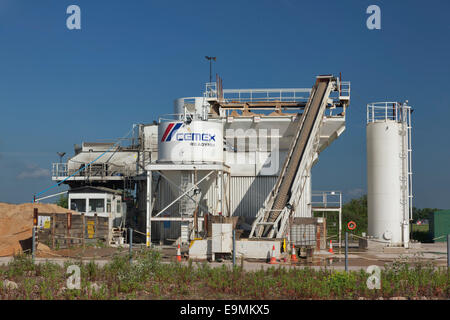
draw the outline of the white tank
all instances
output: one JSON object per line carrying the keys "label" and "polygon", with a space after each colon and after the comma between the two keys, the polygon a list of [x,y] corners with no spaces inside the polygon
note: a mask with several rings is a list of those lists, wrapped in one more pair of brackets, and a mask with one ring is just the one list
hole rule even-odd
{"label": "white tank", "polygon": [[223,150],[223,123],[216,121],[211,121],[192,120],[189,124],[182,121],[161,122],[158,128],[158,162],[193,163],[199,163],[212,162],[221,163],[224,161]]}
{"label": "white tank", "polygon": [[401,157],[401,124],[393,120],[383,120],[385,121],[367,123],[367,157],[368,201],[368,231],[369,235],[386,241],[390,241],[392,245],[401,245],[402,241],[402,221],[403,223],[401,200],[401,178],[402,174]]}
{"label": "white tank", "polygon": [[185,113],[195,114],[199,118],[203,117],[203,119],[207,119],[207,113],[209,110],[209,104],[204,97],[186,97],[182,98],[179,98],[174,101],[174,114],[181,115]]}

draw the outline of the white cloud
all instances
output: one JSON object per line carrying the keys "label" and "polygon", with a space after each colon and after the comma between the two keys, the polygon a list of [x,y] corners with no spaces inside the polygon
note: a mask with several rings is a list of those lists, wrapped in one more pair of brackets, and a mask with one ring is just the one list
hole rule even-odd
{"label": "white cloud", "polygon": [[46,178],[50,176],[50,171],[47,169],[40,168],[36,165],[32,164],[34,165],[27,165],[27,168],[23,171],[18,174],[17,178],[20,179],[36,179],[45,177]]}

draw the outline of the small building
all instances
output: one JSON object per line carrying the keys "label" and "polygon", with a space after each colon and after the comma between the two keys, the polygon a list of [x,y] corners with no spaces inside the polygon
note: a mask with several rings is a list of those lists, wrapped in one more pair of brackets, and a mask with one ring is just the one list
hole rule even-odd
{"label": "small building", "polygon": [[450,210],[439,210],[441,211],[436,211],[430,214],[429,221],[429,227],[431,239],[435,239],[434,242],[443,242],[447,241],[447,235],[450,234]]}
{"label": "small building", "polygon": [[93,216],[96,214],[100,217],[108,217],[110,229],[114,227],[124,227],[126,212],[126,207],[122,200],[122,191],[104,187],[84,186],[75,189],[71,189],[68,194],[68,204],[70,209],[78,212],[83,213],[87,216]]}

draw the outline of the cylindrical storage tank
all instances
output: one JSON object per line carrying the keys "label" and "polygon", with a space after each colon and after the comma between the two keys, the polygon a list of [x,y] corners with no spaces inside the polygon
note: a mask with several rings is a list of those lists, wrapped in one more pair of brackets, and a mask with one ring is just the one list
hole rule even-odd
{"label": "cylindrical storage tank", "polygon": [[203,115],[208,104],[205,100],[205,98],[203,97],[186,97],[182,98],[179,98],[175,100],[174,101],[174,113],[178,115],[184,114],[185,112],[187,113],[196,114],[199,118]]}
{"label": "cylindrical storage tank", "polygon": [[181,121],[171,122],[161,122],[158,128],[158,162],[191,163],[223,163],[224,159],[223,152],[223,124],[219,121],[208,121],[194,120],[189,123]]}
{"label": "cylindrical storage tank", "polygon": [[368,231],[369,235],[382,240],[387,241],[394,245],[402,245],[402,222],[401,189],[401,124],[393,120],[387,120],[371,122],[367,124],[367,166],[368,191]]}
{"label": "cylindrical storage tank", "polygon": [[177,114],[183,114],[184,112],[185,98],[180,98],[175,100],[174,101],[174,113]]}

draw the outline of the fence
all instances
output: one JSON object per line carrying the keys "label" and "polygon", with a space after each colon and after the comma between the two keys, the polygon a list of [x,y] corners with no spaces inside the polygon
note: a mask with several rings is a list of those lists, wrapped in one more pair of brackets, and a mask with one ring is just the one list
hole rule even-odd
{"label": "fence", "polygon": [[83,246],[87,243],[91,243],[99,241],[108,241],[110,237],[109,217],[100,217],[96,214],[93,216],[87,216],[83,214],[61,213],[38,213],[36,209],[35,213],[37,228],[37,236],[39,242],[48,245],[52,248],[68,248],[72,246],[82,245]]}

